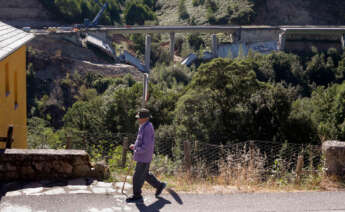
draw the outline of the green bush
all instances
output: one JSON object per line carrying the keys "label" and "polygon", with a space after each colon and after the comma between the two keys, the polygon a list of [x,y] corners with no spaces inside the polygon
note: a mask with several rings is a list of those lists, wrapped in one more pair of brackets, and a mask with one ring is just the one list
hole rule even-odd
{"label": "green bush", "polygon": [[124,17],[126,24],[130,25],[134,25],[137,24],[142,25],[144,24],[146,20],[155,20],[156,18],[155,14],[154,13],[148,6],[141,3],[137,1],[133,0],[127,3],[124,11]]}
{"label": "green bush", "polygon": [[318,129],[318,133],[322,140],[328,140],[326,139],[335,140],[345,140],[345,100],[345,83],[341,84],[336,84],[326,89],[323,87],[319,87],[313,92],[310,100],[310,104],[313,105],[313,110],[310,112],[312,120],[317,124]]}
{"label": "green bush", "polygon": [[142,0],[143,4],[147,5],[147,6],[153,10],[157,9],[156,8],[156,5],[158,1],[159,0]]}
{"label": "green bush", "polygon": [[151,64],[153,67],[157,64],[163,64],[168,65],[171,61],[170,53],[168,49],[164,48],[161,47],[160,43],[152,43],[151,48],[151,59],[150,57]]}
{"label": "green bush", "polygon": [[235,2],[228,7],[229,23],[233,24],[244,25],[251,24],[254,19],[256,14],[253,8],[254,6],[254,4],[248,1],[244,1],[244,2]]}
{"label": "green bush", "polygon": [[163,65],[162,64],[157,66],[152,70],[151,79],[152,82],[159,85],[160,86],[164,89],[168,88],[169,89],[176,89],[179,87],[177,86],[185,87],[190,81],[192,77],[192,73],[187,67],[180,65],[173,65],[169,66]]}
{"label": "green bush", "polygon": [[[175,47],[174,45],[175,52],[177,55],[181,55],[182,50],[184,41],[183,37],[178,37],[180,36],[176,37],[175,42]],[[344,63],[345,64],[345,60]],[[343,66],[345,67],[345,65]]]}
{"label": "green bush", "polygon": [[207,10],[212,12],[216,12],[218,10],[218,6],[217,6],[216,2],[215,2],[212,0],[206,0],[206,5],[205,5]]}
{"label": "green bush", "polygon": [[[41,0],[39,1],[59,19],[63,20],[69,23],[83,23],[84,19],[92,20],[97,14],[101,8],[94,0]],[[116,1],[108,1],[108,6],[99,21],[99,24],[110,25],[114,24],[116,22],[121,24],[121,19],[120,17],[121,11],[120,7]],[[104,4],[106,0],[100,0],[100,4]]]}
{"label": "green bush", "polygon": [[190,16],[189,15],[187,9],[185,5],[185,0],[179,0],[179,4],[178,8],[179,18],[183,20],[188,19],[189,19]]}
{"label": "green bush", "polygon": [[196,7],[200,5],[203,5],[205,1],[206,0],[193,0],[192,3],[193,6]]}
{"label": "green bush", "polygon": [[[327,55],[323,53],[321,53],[313,56],[311,59],[312,60],[307,63],[306,71],[307,71],[310,82],[315,83],[318,85],[327,85],[330,83],[334,82],[336,78],[336,73],[337,71],[332,57]],[[341,74],[337,76],[341,78]]]}
{"label": "green bush", "polygon": [[178,171],[180,171],[183,165],[183,164],[182,160],[174,160],[176,161],[171,160],[168,156],[160,155],[154,155],[154,157],[151,164],[151,169],[154,173],[155,175],[159,175],[172,176],[178,173]]}
{"label": "green bush", "polygon": [[133,43],[133,46],[131,48],[138,54],[144,55],[145,53],[145,36],[142,34],[132,34],[130,35],[130,39]]}
{"label": "green bush", "polygon": [[200,48],[205,47],[205,44],[203,40],[200,35],[201,34],[196,33],[194,34],[190,34],[187,39],[189,44],[195,51],[200,50]]}
{"label": "green bush", "polygon": [[29,119],[28,120],[28,144],[29,148],[37,149],[36,148],[42,149],[46,149],[57,148],[62,146],[62,142],[59,136],[53,131],[55,130],[49,127],[48,126],[48,122],[45,120],[37,117],[33,117]]}

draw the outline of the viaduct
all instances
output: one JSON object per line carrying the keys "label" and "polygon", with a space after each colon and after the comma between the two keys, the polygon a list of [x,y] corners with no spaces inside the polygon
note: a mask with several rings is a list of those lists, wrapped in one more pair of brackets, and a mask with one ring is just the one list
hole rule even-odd
{"label": "viaduct", "polygon": [[81,29],[77,32],[71,27],[60,27],[36,30],[30,30],[37,35],[45,35],[49,34],[56,35],[62,34],[70,40],[76,40],[79,33],[85,32],[96,37],[102,42],[99,43],[106,43],[107,37],[113,34],[122,34],[143,33],[147,35],[147,39],[149,39],[146,43],[150,43],[150,38],[149,34],[156,33],[169,33],[170,37],[170,55],[173,59],[174,52],[173,47],[175,43],[175,33],[208,33],[212,38],[211,47],[213,56],[217,56],[217,45],[218,45],[216,33],[228,33],[233,43],[249,44],[250,43],[270,41],[276,43],[276,50],[285,51],[296,51],[308,49],[312,45],[321,50],[325,50],[332,47],[337,49],[341,49],[345,48],[345,26],[137,26],[117,27],[102,26],[94,28]]}

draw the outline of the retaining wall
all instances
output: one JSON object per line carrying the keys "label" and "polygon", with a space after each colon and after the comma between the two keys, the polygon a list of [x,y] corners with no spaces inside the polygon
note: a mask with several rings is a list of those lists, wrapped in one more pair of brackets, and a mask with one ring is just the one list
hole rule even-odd
{"label": "retaining wall", "polygon": [[94,173],[92,172],[88,154],[82,150],[53,150],[43,149],[39,150],[19,149],[5,149],[0,154],[0,181],[30,180],[59,179],[63,179],[85,177],[89,177]]}

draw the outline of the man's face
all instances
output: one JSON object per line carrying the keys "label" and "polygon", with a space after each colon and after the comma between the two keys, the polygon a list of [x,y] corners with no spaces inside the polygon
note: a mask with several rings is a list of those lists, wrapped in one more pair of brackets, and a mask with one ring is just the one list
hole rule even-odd
{"label": "man's face", "polygon": [[141,124],[145,123],[148,119],[149,118],[139,118],[137,119],[139,124]]}

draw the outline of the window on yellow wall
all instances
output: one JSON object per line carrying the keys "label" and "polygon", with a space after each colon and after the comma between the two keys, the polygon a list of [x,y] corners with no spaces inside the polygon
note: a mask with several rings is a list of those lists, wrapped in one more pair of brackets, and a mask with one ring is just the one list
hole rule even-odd
{"label": "window on yellow wall", "polygon": [[10,93],[9,78],[9,66],[7,62],[5,65],[5,94],[7,97]]}
{"label": "window on yellow wall", "polygon": [[14,73],[14,108],[16,109],[18,106],[18,75],[16,70]]}

